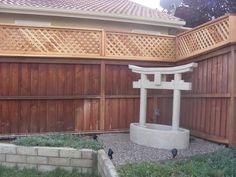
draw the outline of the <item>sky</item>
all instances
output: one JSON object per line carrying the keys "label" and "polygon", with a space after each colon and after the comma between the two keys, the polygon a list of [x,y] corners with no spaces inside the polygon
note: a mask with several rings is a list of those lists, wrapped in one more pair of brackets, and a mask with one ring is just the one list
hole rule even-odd
{"label": "sky", "polygon": [[131,0],[133,1],[140,4],[147,6],[151,8],[156,8],[161,9],[160,4],[159,6],[160,0]]}

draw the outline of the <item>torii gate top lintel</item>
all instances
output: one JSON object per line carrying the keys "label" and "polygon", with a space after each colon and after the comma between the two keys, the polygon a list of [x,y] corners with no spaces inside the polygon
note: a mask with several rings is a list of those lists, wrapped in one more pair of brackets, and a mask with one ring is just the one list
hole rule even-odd
{"label": "torii gate top lintel", "polygon": [[198,66],[198,64],[196,63],[190,63],[188,64],[179,66],[171,67],[156,67],[154,68],[140,67],[133,65],[129,65],[129,69],[133,70],[132,71],[136,73],[151,74],[157,73],[166,74],[178,74],[192,71],[193,69],[194,68]]}

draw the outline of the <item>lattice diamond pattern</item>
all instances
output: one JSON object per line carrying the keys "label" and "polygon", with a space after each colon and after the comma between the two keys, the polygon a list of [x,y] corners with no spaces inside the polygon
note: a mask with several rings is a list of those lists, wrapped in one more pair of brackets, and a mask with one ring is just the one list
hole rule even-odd
{"label": "lattice diamond pattern", "polygon": [[168,36],[162,36],[120,32],[105,32],[105,39],[103,39],[102,30],[70,29],[65,28],[31,27],[7,25],[0,25],[0,54],[19,54],[30,55],[34,54],[39,55],[59,55],[64,56],[68,55],[79,56],[88,56],[101,57],[103,48],[105,49],[105,57],[114,57],[118,58],[121,57],[145,59],[146,58],[153,58],[154,60],[165,61],[169,61],[188,57],[229,41],[229,18],[226,17],[206,25],[183,34],[176,37]]}
{"label": "lattice diamond pattern", "polygon": [[151,35],[137,34],[127,34],[121,33],[107,32],[106,35],[106,45],[105,47],[107,56],[113,56],[134,57],[146,57],[157,58],[170,59],[174,59],[175,57],[175,38],[170,37],[158,36]]}
{"label": "lattice diamond pattern", "polygon": [[207,49],[216,45],[229,39],[229,20],[230,19],[226,18],[209,25],[201,28],[195,31],[192,31],[183,35],[178,36],[177,39],[177,56],[179,57],[183,57],[189,55],[194,52],[201,51],[199,50]]}
{"label": "lattice diamond pattern", "polygon": [[44,54],[62,54],[85,55],[101,55],[101,40],[102,32],[98,30],[99,31],[93,30],[82,30],[78,29],[74,30],[66,29],[41,28],[19,27],[0,27],[0,37],[1,41],[0,46],[0,51],[21,52],[35,53]]}

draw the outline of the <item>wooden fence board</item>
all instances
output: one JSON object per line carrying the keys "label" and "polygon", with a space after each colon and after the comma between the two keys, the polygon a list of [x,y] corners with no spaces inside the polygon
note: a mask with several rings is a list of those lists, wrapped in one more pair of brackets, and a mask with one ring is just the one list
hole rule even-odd
{"label": "wooden fence board", "polygon": [[[233,125],[234,129],[234,135],[233,142],[232,143],[235,148],[236,144],[236,127],[235,123],[236,121],[234,117],[234,127]],[[234,115],[236,115],[236,106],[235,104],[234,111]],[[233,100],[236,101],[236,99]],[[228,127],[227,126],[227,128],[228,128]]]}

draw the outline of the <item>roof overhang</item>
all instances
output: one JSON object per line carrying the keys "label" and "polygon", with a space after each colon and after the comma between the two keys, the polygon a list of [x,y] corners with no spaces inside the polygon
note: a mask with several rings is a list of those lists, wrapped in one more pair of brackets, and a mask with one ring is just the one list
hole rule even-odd
{"label": "roof overhang", "polygon": [[131,16],[114,14],[95,12],[76,10],[67,10],[61,9],[47,8],[29,7],[24,6],[4,5],[0,5],[0,12],[6,13],[23,14],[38,15],[49,16],[68,17],[77,18],[92,19],[110,21],[124,22],[149,25],[158,26],[177,28],[181,28],[185,25],[185,21],[164,20],[160,19],[147,18]]}

